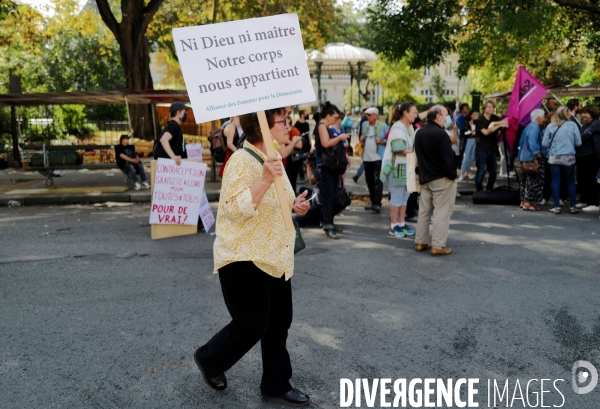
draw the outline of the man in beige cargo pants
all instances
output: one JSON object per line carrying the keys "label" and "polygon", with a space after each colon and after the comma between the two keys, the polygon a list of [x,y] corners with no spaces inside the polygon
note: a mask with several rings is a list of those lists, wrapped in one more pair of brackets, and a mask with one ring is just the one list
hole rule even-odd
{"label": "man in beige cargo pants", "polygon": [[[415,250],[420,252],[431,249],[431,256],[452,254],[452,249],[446,246],[449,229],[449,221],[454,209],[457,185],[456,179],[457,177],[455,159],[451,144],[445,129],[451,125],[452,119],[447,109],[440,105],[434,105],[427,113],[427,124],[418,131],[415,138],[415,150],[417,157],[419,172],[419,179],[422,186],[419,205],[419,213],[415,241],[416,245]],[[434,214],[432,228],[432,242],[429,241],[430,217]]]}

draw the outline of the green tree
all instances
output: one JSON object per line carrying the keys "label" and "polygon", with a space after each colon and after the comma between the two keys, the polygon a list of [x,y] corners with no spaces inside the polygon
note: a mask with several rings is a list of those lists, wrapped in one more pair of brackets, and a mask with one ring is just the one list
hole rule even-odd
{"label": "green tree", "polygon": [[[331,23],[334,19],[327,19],[330,13],[333,17],[334,0],[321,0],[313,2],[306,2],[299,0],[289,0],[285,2],[277,0],[238,0],[234,2],[221,2],[217,0],[201,0],[194,2],[179,0],[121,0],[113,4],[108,0],[96,0],[99,12],[104,22],[113,34],[120,47],[120,55],[127,88],[133,90],[154,89],[150,71],[150,60],[149,53],[153,45],[169,50],[174,58],[171,30],[175,27],[197,25],[291,12],[298,12],[305,46],[321,47],[331,31]],[[135,124],[140,117],[151,118],[150,107],[137,105],[130,108]],[[135,128],[139,136],[152,135],[151,121],[144,121]]]}
{"label": "green tree", "polygon": [[596,35],[596,27],[600,20],[600,8],[595,1],[575,0],[501,0],[491,2],[486,0],[442,0],[433,2],[428,0],[406,0],[402,6],[398,0],[375,0],[375,6],[369,10],[370,25],[374,31],[374,49],[392,59],[408,56],[412,67],[433,66],[442,61],[446,54],[457,51],[460,56],[458,73],[462,78],[473,68],[486,66],[498,72],[508,66],[514,71],[517,65],[522,64],[549,83],[577,78],[584,67],[581,63],[581,46],[587,44],[596,51],[594,58],[598,59],[598,50],[600,46],[600,34]]}
{"label": "green tree", "polygon": [[45,86],[40,68],[42,66],[43,44],[47,36],[44,30],[45,21],[43,15],[27,4],[13,3],[5,3],[3,7],[3,20],[0,26],[0,72],[2,73],[0,83],[0,92],[7,93],[9,72],[22,78],[23,92],[45,91]]}
{"label": "green tree", "polygon": [[438,102],[442,102],[445,98],[445,94],[446,82],[442,78],[438,70],[435,70],[435,72],[431,79],[431,85],[429,90],[435,95]]}
{"label": "green tree", "polygon": [[423,78],[421,70],[411,69],[406,58],[395,61],[391,61],[380,55],[377,60],[372,64],[373,70],[367,75],[370,79],[380,84],[385,95],[394,101],[414,100],[414,96],[411,95],[411,91],[415,86]]}
{"label": "green tree", "polygon": [[96,10],[88,5],[78,12],[78,3],[73,0],[55,0],[55,15],[47,21],[46,31],[48,39],[43,48],[43,59],[46,72],[46,82],[49,91],[74,90],[112,90],[123,89],[126,85],[120,63],[118,45],[113,37],[100,18]]}
{"label": "green tree", "polygon": [[335,10],[335,20],[332,28],[331,41],[334,42],[344,43],[365,48],[369,48],[372,40],[372,33],[366,22],[366,10],[357,10],[353,2],[347,0],[338,4],[338,6]]}

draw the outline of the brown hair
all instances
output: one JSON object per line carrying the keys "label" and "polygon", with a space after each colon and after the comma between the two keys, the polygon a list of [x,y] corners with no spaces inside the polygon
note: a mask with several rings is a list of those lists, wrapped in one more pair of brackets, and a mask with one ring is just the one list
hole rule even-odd
{"label": "brown hair", "polygon": [[594,104],[590,104],[583,107],[582,112],[584,113],[588,113],[593,118],[598,118],[600,114],[598,109]]}
{"label": "brown hair", "polygon": [[[263,137],[261,132],[260,125],[257,114],[254,112],[249,114],[239,115],[240,125],[246,136],[246,139],[249,143],[254,144],[263,141]],[[264,110],[269,128],[273,128],[276,114],[284,116],[286,115],[286,107],[282,107],[268,110]]]}
{"label": "brown hair", "polygon": [[406,102],[400,103],[398,102],[393,105],[391,112],[391,118],[390,123],[392,124],[399,120],[403,117],[404,113],[410,111],[411,107],[416,106],[414,103],[410,102]]}
{"label": "brown hair", "polygon": [[490,104],[495,108],[496,108],[496,104],[492,100],[488,100],[483,103],[483,107],[484,111],[486,107],[489,103]]}

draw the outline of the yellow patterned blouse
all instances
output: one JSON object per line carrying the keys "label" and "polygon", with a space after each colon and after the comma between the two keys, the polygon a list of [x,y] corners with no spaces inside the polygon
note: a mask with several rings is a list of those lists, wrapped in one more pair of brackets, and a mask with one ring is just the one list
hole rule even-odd
{"label": "yellow patterned blouse", "polygon": [[[216,239],[214,245],[214,272],[226,265],[239,261],[251,261],[259,268],[271,276],[279,278],[285,275],[286,281],[293,276],[295,232],[286,229],[275,185],[270,186],[255,211],[252,201],[250,187],[262,176],[263,166],[244,149],[239,149],[229,159],[224,172],[216,223]],[[292,207],[295,198],[293,190],[285,172],[282,177],[289,206]],[[266,161],[266,155],[246,141],[244,146],[253,150]]]}

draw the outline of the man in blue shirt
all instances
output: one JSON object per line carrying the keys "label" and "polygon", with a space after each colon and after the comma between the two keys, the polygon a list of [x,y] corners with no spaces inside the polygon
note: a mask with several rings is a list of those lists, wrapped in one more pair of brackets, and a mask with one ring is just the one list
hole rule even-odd
{"label": "man in blue shirt", "polygon": [[364,142],[363,163],[364,163],[365,175],[371,202],[369,206],[365,207],[365,210],[372,210],[378,213],[381,211],[381,204],[383,192],[383,182],[380,181],[380,174],[382,165],[382,161],[385,150],[386,142],[386,135],[389,128],[386,123],[378,119],[379,112],[376,107],[370,107],[365,112],[367,119],[362,125],[360,141]]}

